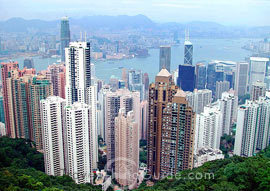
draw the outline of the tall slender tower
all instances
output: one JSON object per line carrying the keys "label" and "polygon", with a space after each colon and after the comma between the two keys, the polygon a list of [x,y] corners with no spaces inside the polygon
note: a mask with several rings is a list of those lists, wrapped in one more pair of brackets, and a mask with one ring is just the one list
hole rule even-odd
{"label": "tall slender tower", "polygon": [[172,79],[172,75],[165,69],[162,69],[157,75],[155,79],[155,83],[150,84],[149,91],[149,108],[148,116],[149,114],[148,123],[147,145],[148,151],[148,157],[147,162],[149,173],[156,178],[160,178],[161,170],[161,158],[162,138],[161,140],[162,134],[162,128],[163,110],[168,103],[172,101],[173,96],[176,92],[178,88],[174,83]]}
{"label": "tall slender tower", "polygon": [[236,92],[235,92],[237,96],[242,96],[246,94],[247,92],[248,82],[249,64],[250,63],[244,62],[240,62],[236,65],[235,82],[235,88],[234,88]]}
{"label": "tall slender tower", "polygon": [[187,29],[186,34],[184,45],[184,64],[191,65],[193,64],[193,44],[190,42],[189,37],[189,32]]}
{"label": "tall slender tower", "polygon": [[160,56],[159,67],[159,71],[164,68],[168,70],[170,73],[171,59],[171,47],[169,46],[160,46]]}
{"label": "tall slender tower", "polygon": [[115,175],[117,182],[123,186],[127,186],[131,189],[137,187],[137,178],[139,167],[139,134],[138,123],[135,122],[135,118],[133,110],[126,113],[125,108],[121,108],[118,115],[115,119]]}
{"label": "tall slender tower", "polygon": [[75,102],[77,102],[86,103],[87,97],[87,90],[91,85],[91,72],[90,49],[90,43],[88,42],[71,42],[69,48],[66,48],[66,97],[69,105]]}
{"label": "tall slender tower", "polygon": [[65,48],[69,46],[70,40],[70,33],[69,22],[68,17],[63,17],[61,20],[61,29],[60,33],[61,45],[61,61],[64,62],[65,62]]}
{"label": "tall slender tower", "polygon": [[43,141],[44,161],[45,165],[45,170],[46,174],[56,176],[61,176],[65,174],[64,167],[64,133],[63,135],[65,125],[64,120],[65,116],[64,109],[66,102],[65,100],[59,97],[55,96],[50,96],[45,100],[41,100],[40,104],[41,118],[42,129]]}

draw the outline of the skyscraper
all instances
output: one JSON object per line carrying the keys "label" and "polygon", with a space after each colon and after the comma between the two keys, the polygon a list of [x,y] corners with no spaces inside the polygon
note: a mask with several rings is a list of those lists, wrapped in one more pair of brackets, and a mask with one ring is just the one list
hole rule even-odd
{"label": "skyscraper", "polygon": [[55,96],[51,96],[46,99],[40,101],[41,120],[43,140],[44,162],[45,166],[45,170],[46,174],[56,176],[63,176],[65,173],[64,163],[65,165],[64,156],[64,136],[65,136],[64,132],[66,132],[64,120],[65,116],[65,112],[64,110],[66,102],[65,100],[59,97]]}
{"label": "skyscraper", "polygon": [[216,96],[215,94],[216,99],[221,99],[223,91],[224,92],[229,91],[230,87],[230,83],[227,81],[216,81]]}
{"label": "skyscraper", "polygon": [[[192,110],[192,108],[188,106],[188,103],[186,99],[186,93],[182,90],[178,89],[177,93],[172,97],[172,102],[167,104],[164,109],[162,113],[163,115],[162,119],[161,134],[161,143],[160,147],[161,151],[160,156],[160,177],[164,177],[166,176],[175,174],[180,171],[193,168],[194,141],[195,127],[195,114]],[[154,174],[154,178],[157,174]]]}
{"label": "skyscraper", "polygon": [[215,62],[211,62],[208,64],[207,71],[207,89],[211,90],[213,95],[215,95],[216,85],[216,64]]}
{"label": "skyscraper", "polygon": [[34,62],[32,58],[27,58],[25,59],[24,60],[24,67],[29,68],[34,68]]}
{"label": "skyscraper", "polygon": [[254,101],[259,99],[260,96],[265,97],[266,93],[266,84],[260,81],[256,81],[258,82],[253,83],[251,89],[250,99]]}
{"label": "skyscraper", "polygon": [[192,107],[193,111],[197,114],[199,114],[204,111],[204,107],[208,105],[212,102],[212,91],[207,89],[199,90],[196,89],[192,92],[186,92],[186,98],[190,107]]}
{"label": "skyscraper", "polygon": [[246,103],[238,108],[237,126],[236,133],[234,150],[234,154],[236,155],[248,157],[253,156],[257,152],[264,149],[269,146],[270,136],[269,132],[270,130],[269,122],[270,118],[270,100],[262,97],[261,97],[256,101],[252,101],[248,100]]}
{"label": "skyscraper", "polygon": [[267,61],[268,62],[269,62],[269,58],[255,57],[250,57],[249,77],[249,92],[250,92],[252,84],[258,81],[264,82],[266,74]]}
{"label": "skyscraper", "polygon": [[143,74],[141,70],[129,70],[128,73],[128,87],[130,91],[136,91],[140,92],[140,100],[143,100],[144,98],[144,92],[145,88],[144,90],[143,78]]}
{"label": "skyscraper", "polygon": [[61,20],[61,29],[60,33],[61,47],[61,61],[64,62],[65,62],[65,47],[66,49],[69,45],[70,41],[70,36],[69,21],[67,17],[63,17]]}
{"label": "skyscraper", "polygon": [[90,51],[90,43],[88,42],[71,42],[69,48],[66,48],[66,94],[65,94],[69,105],[73,103],[76,102],[86,103],[87,97],[86,93],[88,88],[91,86],[91,74]]}
{"label": "skyscraper", "polygon": [[118,116],[115,119],[115,177],[118,183],[123,186],[127,186],[131,189],[137,187],[137,179],[139,167],[139,140],[138,123],[135,122],[135,117],[133,111],[126,112],[124,108],[120,108]]}
{"label": "skyscraper", "polygon": [[169,46],[160,46],[160,56],[159,67],[159,71],[164,68],[168,70],[170,73],[171,59],[171,47]]}
{"label": "skyscraper", "polygon": [[[139,92],[130,92],[129,90],[125,89],[120,89],[115,92],[107,92],[105,96],[105,141],[107,145],[107,160],[108,162],[112,162],[112,165],[109,165],[107,170],[111,172],[114,167],[115,153],[115,119],[118,115],[120,108],[124,108],[126,112],[127,113],[132,110],[133,110],[135,117],[135,121],[138,125],[139,130],[140,128],[140,116],[141,118],[140,111],[140,96]],[[139,134],[141,133],[140,131]]]}
{"label": "skyscraper", "polygon": [[206,87],[206,68],[205,64],[201,63],[197,63],[199,64],[196,64],[196,88],[199,89],[205,89]]}
{"label": "skyscraper", "polygon": [[1,74],[3,91],[4,109],[5,119],[6,133],[8,137],[14,138],[16,137],[15,132],[14,126],[13,119],[10,117],[13,112],[12,108],[10,106],[12,105],[12,101],[9,98],[9,93],[8,89],[7,80],[9,76],[9,72],[14,69],[18,69],[19,67],[18,62],[10,62],[8,63],[1,63]]}
{"label": "skyscraper", "polygon": [[186,34],[184,45],[184,64],[191,65],[193,64],[193,46],[191,42],[189,40],[189,31],[187,31]]}
{"label": "skyscraper", "polygon": [[242,96],[246,94],[247,93],[248,81],[249,67],[249,63],[243,62],[238,62],[236,66],[237,66],[236,70],[235,79],[235,92],[237,96]]}
{"label": "skyscraper", "polygon": [[196,116],[196,125],[195,146],[195,153],[197,153],[198,149],[202,148],[206,148],[219,149],[220,145],[220,141],[222,124],[222,114],[218,107],[214,106],[207,106],[204,108],[204,112],[201,113]]}
{"label": "skyscraper", "polygon": [[66,114],[66,131],[65,144],[67,149],[66,154],[66,160],[65,164],[67,173],[77,183],[84,183],[93,182],[93,172],[97,164],[92,153],[94,152],[93,149],[92,138],[97,135],[92,134],[91,127],[91,123],[92,117],[91,108],[92,107],[84,103],[76,102],[71,105],[66,106],[65,110]]}
{"label": "skyscraper", "polygon": [[230,134],[233,123],[236,121],[237,115],[238,99],[239,98],[232,93],[234,92],[223,92],[222,95],[221,99],[218,100],[219,109],[223,115],[222,124],[222,129],[221,134],[222,136],[225,134],[229,135]]}
{"label": "skyscraper", "polygon": [[176,84],[184,91],[190,91],[192,92],[195,88],[195,67],[191,65],[183,64],[185,65],[179,65],[178,83]]}
{"label": "skyscraper", "polygon": [[141,105],[141,128],[140,133],[141,131],[140,139],[143,140],[147,140],[147,136],[148,122],[148,102],[147,100],[143,100],[140,105]]}
{"label": "skyscraper", "polygon": [[66,75],[66,70],[65,66],[61,64],[62,65],[57,64],[53,64],[48,67],[48,71],[50,76],[50,80],[52,84],[53,88],[53,95],[58,96],[64,98],[65,98],[65,93]]}
{"label": "skyscraper", "polygon": [[31,84],[29,84],[29,92],[30,100],[29,98],[30,104],[29,102],[30,108],[30,120],[31,126],[33,129],[29,131],[34,133],[32,134],[34,135],[30,135],[30,137],[33,137],[36,145],[37,150],[42,151],[43,147],[42,127],[41,123],[40,102],[42,100],[47,98],[48,97],[53,95],[53,91],[52,86],[49,80],[45,79],[47,78],[43,76],[36,76],[32,78]]}

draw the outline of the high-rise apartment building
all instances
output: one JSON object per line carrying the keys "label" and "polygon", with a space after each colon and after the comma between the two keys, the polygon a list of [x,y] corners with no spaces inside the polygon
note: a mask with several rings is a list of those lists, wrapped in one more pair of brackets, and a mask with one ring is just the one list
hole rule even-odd
{"label": "high-rise apartment building", "polygon": [[207,89],[198,90],[196,89],[192,92],[186,92],[186,98],[190,107],[192,107],[193,111],[197,114],[198,114],[204,111],[204,107],[210,104],[211,104],[212,98],[212,91]]}
{"label": "high-rise apartment building", "polygon": [[[176,94],[172,97],[172,102],[167,104],[164,109],[162,113],[163,114],[162,121],[161,132],[160,159],[160,177],[164,177],[170,175],[175,174],[180,171],[193,168],[194,143],[195,125],[195,114],[192,110],[192,108],[188,106],[188,103],[186,99],[186,95],[184,91],[178,90]],[[158,174],[154,174],[155,178]]]}
{"label": "high-rise apartment building", "polygon": [[140,105],[141,107],[141,128],[140,133],[141,131],[140,139],[143,140],[147,140],[147,136],[148,120],[148,102],[147,100],[143,100]]}
{"label": "high-rise apartment building", "polygon": [[88,42],[71,42],[69,48],[66,48],[66,89],[65,87],[66,93],[66,97],[69,105],[75,102],[77,102],[86,103],[87,97],[87,90],[91,85],[91,74],[90,51],[90,43]]}
{"label": "high-rise apartment building", "polygon": [[140,100],[143,100],[144,98],[144,92],[145,88],[144,90],[143,78],[143,74],[141,70],[129,70],[128,73],[128,89],[131,91],[136,91],[140,92]]}
{"label": "high-rise apartment building", "polygon": [[65,160],[66,173],[77,183],[84,183],[93,182],[94,171],[97,165],[95,160],[95,156],[93,156],[94,145],[92,143],[92,138],[97,135],[93,135],[91,120],[92,122],[92,115],[91,110],[92,112],[91,106],[84,103],[76,102],[71,105],[65,107],[66,118],[65,119],[66,123],[65,132],[66,130],[65,141],[64,141],[66,148],[66,157],[65,155],[66,161]]}
{"label": "high-rise apartment building", "polygon": [[222,95],[221,99],[218,100],[219,109],[223,115],[222,124],[222,128],[221,135],[227,134],[228,135],[230,134],[233,123],[236,121],[237,117],[238,98],[239,97],[235,96],[233,92],[223,92]]}
{"label": "high-rise apartment building", "polygon": [[40,101],[47,98],[48,97],[53,95],[53,91],[52,86],[49,79],[48,81],[45,76],[36,76],[34,77],[33,77],[31,82],[29,85],[29,95],[30,115],[30,120],[31,126],[33,129],[29,132],[33,132],[33,135],[30,136],[33,137],[33,138],[35,142],[37,150],[42,151],[43,147],[42,130],[41,120],[40,107]]}
{"label": "high-rise apartment building", "polygon": [[171,59],[171,47],[169,46],[160,46],[160,54],[159,67],[159,71],[164,68],[168,70],[170,73]]}
{"label": "high-rise apartment building", "polygon": [[195,68],[196,78],[196,89],[205,89],[206,87],[206,75],[207,77],[206,70],[206,65],[202,63],[198,63],[197,65],[196,63],[196,70]]}
{"label": "high-rise apartment building", "polygon": [[254,101],[259,99],[260,96],[265,97],[266,93],[266,84],[260,81],[256,81],[258,82],[253,83],[251,88],[250,95],[250,99]]}
{"label": "high-rise apartment building", "polygon": [[3,92],[3,98],[5,119],[6,133],[8,137],[14,138],[16,137],[15,132],[14,120],[12,119],[12,115],[13,111],[12,104],[13,104],[11,100],[9,99],[10,91],[8,91],[7,79],[9,78],[9,73],[11,70],[18,69],[19,67],[18,62],[11,62],[7,63],[1,63],[1,73]]}
{"label": "high-rise apartment building", "polygon": [[63,17],[61,20],[60,38],[61,42],[61,61],[64,62],[65,62],[65,47],[66,49],[69,45],[70,41],[70,36],[69,21],[67,17]]}
{"label": "high-rise apartment building", "polygon": [[198,149],[202,148],[206,148],[219,149],[220,145],[220,141],[222,124],[222,114],[218,107],[214,106],[207,106],[204,108],[204,112],[201,113],[196,116],[196,124],[195,145],[195,153],[197,153]]}
{"label": "high-rise apartment building", "polygon": [[216,84],[216,93],[215,95],[216,99],[221,99],[223,91],[224,92],[225,92],[229,91],[230,87],[230,83],[227,81],[217,81]]}
{"label": "high-rise apartment building", "polygon": [[249,63],[243,62],[238,62],[236,66],[235,83],[235,87],[234,87],[236,95],[238,96],[242,96],[246,94],[247,94],[248,81],[249,67]]}
{"label": "high-rise apartment building", "polygon": [[236,155],[248,157],[253,156],[257,152],[264,149],[269,146],[270,136],[269,132],[270,130],[269,122],[270,118],[270,100],[262,97],[260,97],[259,100],[253,101],[249,100],[243,105],[238,108],[237,125],[236,133],[234,150],[234,154]]}
{"label": "high-rise apartment building", "polygon": [[[107,170],[111,172],[114,167],[115,153],[115,119],[118,115],[120,108],[124,108],[126,112],[127,113],[132,110],[133,110],[135,117],[135,121],[138,125],[139,130],[140,128],[140,120],[141,116],[140,111],[140,93],[138,92],[130,92],[129,90],[125,89],[120,89],[115,92],[107,92],[105,96],[105,141],[107,145],[107,160],[108,162],[112,162],[112,165],[109,165]],[[141,134],[140,130],[138,134]]]}
{"label": "high-rise apartment building", "polygon": [[49,77],[50,75],[50,80],[52,84],[53,88],[53,95],[58,96],[62,98],[65,98],[65,92],[66,74],[66,70],[65,66],[61,64],[62,65],[57,64],[53,64],[48,67]]}
{"label": "high-rise apartment building", "polygon": [[0,121],[1,123],[5,123],[4,107],[4,105],[3,96],[0,96]]}
{"label": "high-rise apartment building", "polygon": [[178,76],[178,81],[177,85],[184,91],[190,91],[192,92],[195,88],[195,81],[196,83],[195,76],[195,67],[191,65],[187,64],[183,64],[185,65],[179,65]]}
{"label": "high-rise apartment building", "polygon": [[115,119],[115,177],[118,183],[123,186],[128,186],[129,189],[136,188],[137,184],[137,179],[139,167],[139,134],[138,123],[135,122],[135,118],[133,110],[126,113],[124,108],[120,108],[118,116]]}
{"label": "high-rise apartment building", "polygon": [[249,91],[251,90],[252,84],[258,81],[264,82],[266,74],[267,70],[266,72],[267,66],[267,62],[269,62],[269,58],[257,57],[250,57],[249,75]]}
{"label": "high-rise apartment building", "polygon": [[64,163],[65,165],[64,156],[64,138],[65,134],[64,133],[66,130],[64,121],[65,117],[65,113],[64,109],[66,104],[65,100],[59,97],[55,96],[51,96],[46,99],[40,101],[41,123],[42,127],[43,145],[44,158],[45,170],[46,174],[54,176],[62,176],[65,174],[65,170]]}

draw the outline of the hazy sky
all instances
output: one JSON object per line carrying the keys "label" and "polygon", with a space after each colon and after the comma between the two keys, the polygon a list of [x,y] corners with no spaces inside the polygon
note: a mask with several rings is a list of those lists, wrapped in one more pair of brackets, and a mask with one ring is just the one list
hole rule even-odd
{"label": "hazy sky", "polygon": [[22,17],[27,19],[40,18],[38,19],[51,20],[58,19],[64,15],[71,17],[78,17],[90,15],[118,15],[125,14],[130,15],[143,14],[157,22],[166,22],[170,21],[177,22],[202,21],[212,21],[227,25],[251,25],[255,26],[270,25],[270,0],[0,0],[0,20],[5,20],[12,17]]}

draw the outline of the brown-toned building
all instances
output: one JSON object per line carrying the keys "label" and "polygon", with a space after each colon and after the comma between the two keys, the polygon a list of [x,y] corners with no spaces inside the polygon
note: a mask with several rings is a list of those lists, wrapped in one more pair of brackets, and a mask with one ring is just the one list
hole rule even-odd
{"label": "brown-toned building", "polygon": [[149,86],[149,107],[148,130],[147,149],[148,147],[148,173],[155,179],[159,179],[170,174],[174,174],[179,171],[186,169],[192,168],[193,160],[194,131],[195,123],[195,115],[191,107],[189,107],[186,98],[186,94],[175,85],[172,79],[172,75],[165,69],[162,69],[157,75],[154,83]]}

